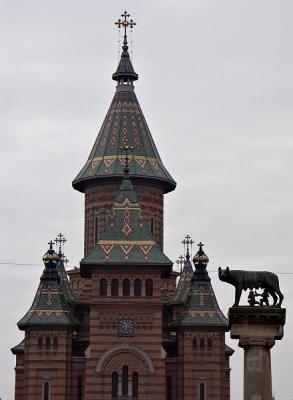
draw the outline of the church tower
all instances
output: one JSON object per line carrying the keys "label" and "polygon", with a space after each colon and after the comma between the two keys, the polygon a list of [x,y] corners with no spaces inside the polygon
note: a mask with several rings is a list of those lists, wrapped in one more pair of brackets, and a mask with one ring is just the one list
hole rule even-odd
{"label": "church tower", "polygon": [[156,242],[163,246],[164,194],[175,189],[176,184],[164,166],[161,159],[137,99],[134,89],[134,81],[138,80],[138,75],[134,70],[128,50],[127,35],[127,29],[132,29],[136,23],[129,19],[130,15],[125,11],[116,23],[119,29],[124,29],[124,38],[121,57],[118,67],[112,78],[117,84],[115,94],[102,126],[86,163],[73,182],[73,188],[85,194],[84,228],[84,248],[85,256],[94,247],[103,232],[107,215],[115,199],[123,174],[125,156],[121,149],[128,145],[131,152],[129,159],[129,171],[133,185]]}
{"label": "church tower", "polygon": [[138,78],[130,59],[127,41],[127,30],[133,28],[135,24],[126,10],[115,24],[125,32],[120,63],[112,77],[117,83],[114,97],[87,161],[72,183],[73,188],[85,194],[84,223],[84,256],[78,267],[66,272],[64,267],[65,257],[60,248],[65,239],[60,233],[55,241],[59,244],[59,254],[53,250],[53,241],[43,259],[45,266],[33,304],[17,325],[25,334],[24,340],[11,350],[16,356],[16,383],[15,400],[229,400],[229,356],[234,352],[225,345],[225,333],[228,329],[227,320],[220,310],[213,291],[207,269],[208,259],[201,246],[194,259],[195,271],[192,265],[189,247],[193,242],[188,234],[185,239],[186,250],[184,266],[180,274],[172,270],[173,263],[165,254],[163,248],[164,208],[164,194],[175,190],[176,183],[164,167],[134,92],[134,83]]}

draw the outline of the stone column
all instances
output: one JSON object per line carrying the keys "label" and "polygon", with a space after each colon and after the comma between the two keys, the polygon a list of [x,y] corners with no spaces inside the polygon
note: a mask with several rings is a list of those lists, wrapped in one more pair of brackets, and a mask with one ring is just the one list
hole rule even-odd
{"label": "stone column", "polygon": [[235,339],[239,339],[239,346],[244,349],[244,400],[272,400],[272,387],[271,364],[270,350],[274,345],[276,340],[282,339],[283,335],[283,328],[285,321],[286,309],[271,307],[252,307],[241,306],[229,308],[230,337]]}

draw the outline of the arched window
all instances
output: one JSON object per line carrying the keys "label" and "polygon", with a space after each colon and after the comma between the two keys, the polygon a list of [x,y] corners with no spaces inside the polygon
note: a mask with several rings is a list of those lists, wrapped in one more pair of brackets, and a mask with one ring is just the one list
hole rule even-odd
{"label": "arched window", "polygon": [[192,343],[194,351],[195,350],[197,349],[197,339],[195,338],[193,338],[193,342]]}
{"label": "arched window", "polygon": [[111,286],[111,295],[114,296],[118,296],[119,288],[119,283],[118,279],[112,279]]}
{"label": "arched window", "polygon": [[82,375],[78,375],[77,382],[77,400],[82,400],[83,396],[83,379]]}
{"label": "arched window", "polygon": [[123,280],[123,296],[130,296],[130,283],[129,278],[128,280],[127,278]]}
{"label": "arched window", "polygon": [[49,382],[44,382],[43,387],[43,400],[50,400],[50,386]]}
{"label": "arched window", "polygon": [[205,346],[205,343],[204,338],[200,338],[199,346],[201,350],[203,350]]}
{"label": "arched window", "polygon": [[132,381],[132,387],[133,399],[138,399],[138,374],[137,372],[133,372]]}
{"label": "arched window", "polygon": [[53,340],[53,348],[56,349],[58,348],[58,337],[54,337]]}
{"label": "arched window", "polygon": [[117,398],[118,396],[118,374],[116,371],[112,373],[112,398]]}
{"label": "arched window", "polygon": [[43,337],[38,337],[38,348],[41,349],[42,349],[43,345]]}
{"label": "arched window", "polygon": [[153,296],[153,283],[152,279],[147,279],[145,284],[146,286],[145,285],[146,289],[146,296]]}
{"label": "arched window", "polygon": [[142,289],[142,285],[141,280],[137,278],[136,280],[135,278],[134,285],[134,296],[141,296]]}
{"label": "arched window", "polygon": [[122,369],[122,395],[128,395],[128,368],[125,364]]}
{"label": "arched window", "polygon": [[49,349],[50,347],[50,337],[46,337],[46,348]]}
{"label": "arched window", "polygon": [[169,374],[166,379],[166,400],[172,400],[172,378]]}
{"label": "arched window", "polygon": [[107,296],[107,280],[103,278],[100,281],[100,296]]}
{"label": "arched window", "polygon": [[207,344],[208,350],[211,350],[212,348],[212,339],[210,338],[207,339]]}
{"label": "arched window", "polygon": [[204,382],[200,382],[199,385],[199,400],[206,400],[206,395],[205,384]]}

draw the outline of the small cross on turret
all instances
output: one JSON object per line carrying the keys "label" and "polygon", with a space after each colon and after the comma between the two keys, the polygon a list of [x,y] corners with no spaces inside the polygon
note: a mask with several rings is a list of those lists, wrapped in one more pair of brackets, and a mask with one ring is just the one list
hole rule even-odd
{"label": "small cross on turret", "polygon": [[184,264],[184,256],[182,255],[180,255],[177,260],[176,262],[179,267],[179,263],[180,265],[180,272],[182,272],[182,267]]}
{"label": "small cross on turret", "polygon": [[[55,240],[56,245],[60,244],[59,245],[58,254],[61,255],[63,255],[64,251],[64,245],[67,240],[62,233],[59,233],[57,236],[57,238]],[[62,249],[62,244],[63,246],[63,252]]]}
{"label": "small cross on turret", "polygon": [[189,245],[191,250],[192,248],[193,243],[194,245],[194,241],[191,239],[190,235],[187,234],[182,242],[183,246],[184,244],[184,250],[186,245],[186,260],[189,260],[190,258],[190,256]]}

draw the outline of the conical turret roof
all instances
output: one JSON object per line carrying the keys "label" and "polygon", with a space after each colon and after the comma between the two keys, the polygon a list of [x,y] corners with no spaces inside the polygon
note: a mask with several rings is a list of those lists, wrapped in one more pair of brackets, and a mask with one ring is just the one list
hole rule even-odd
{"label": "conical turret roof", "polygon": [[117,70],[113,75],[113,79],[118,82],[114,97],[87,161],[83,168],[74,180],[72,184],[75,189],[84,192],[86,184],[91,182],[97,179],[123,176],[124,160],[124,156],[121,152],[121,147],[128,143],[129,146],[133,146],[133,152],[129,162],[130,174],[133,178],[145,178],[158,181],[163,184],[165,193],[169,192],[175,189],[176,183],[166,169],[163,164],[143,114],[134,91],[133,83],[138,77],[134,70],[129,56],[127,42],[123,46],[123,50]]}
{"label": "conical turret roof", "polygon": [[50,243],[50,248],[44,256],[43,259],[45,264],[45,268],[41,277],[39,286],[32,305],[29,310],[25,315],[18,323],[19,329],[24,329],[28,326],[47,326],[51,325],[56,326],[64,326],[68,325],[72,326],[77,324],[68,307],[66,301],[66,297],[63,291],[60,277],[57,268],[59,257],[54,251],[52,246],[53,242]]}
{"label": "conical turret roof", "polygon": [[161,247],[155,241],[147,222],[144,218],[142,209],[138,201],[137,196],[130,179],[126,176],[123,180],[115,201],[107,220],[104,232],[101,238],[87,256],[81,262],[81,268],[85,265],[118,265],[131,264],[136,266],[143,265],[164,265],[170,267],[172,266],[172,262],[163,252]]}
{"label": "conical turret roof", "polygon": [[200,249],[194,257],[193,259],[195,266],[195,270],[192,277],[191,284],[187,298],[184,311],[180,314],[175,322],[169,325],[175,326],[179,326],[183,325],[188,326],[204,326],[223,327],[225,330],[228,329],[228,321],[220,309],[212,287],[210,278],[206,269],[209,259],[203,251],[202,248],[202,243],[199,243]]}

